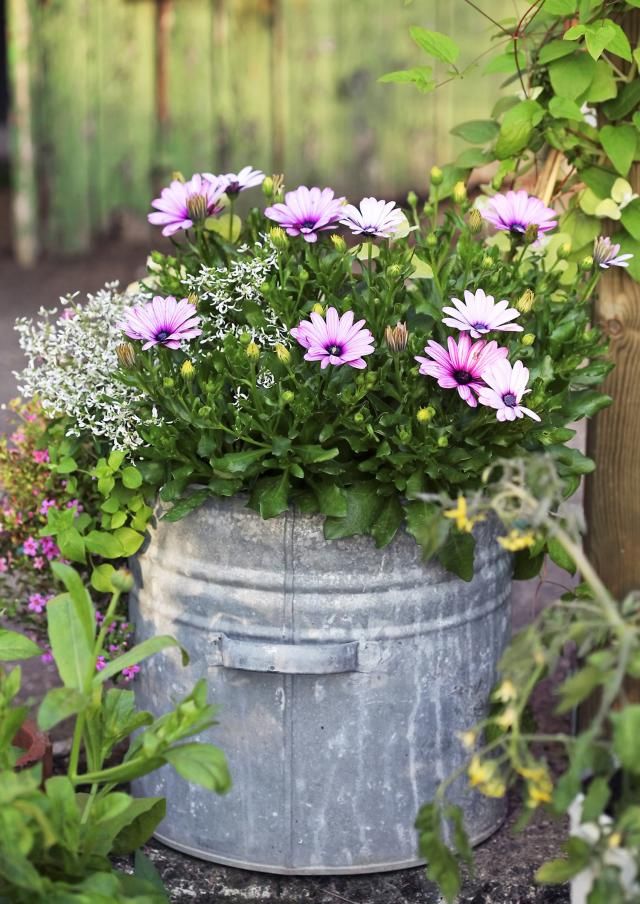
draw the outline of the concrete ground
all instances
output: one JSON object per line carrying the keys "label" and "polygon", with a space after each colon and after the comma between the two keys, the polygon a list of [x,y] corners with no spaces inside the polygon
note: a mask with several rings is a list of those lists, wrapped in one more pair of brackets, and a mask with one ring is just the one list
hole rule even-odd
{"label": "concrete ground", "polygon": [[[155,842],[147,850],[159,867],[174,902],[242,904],[246,902],[276,902],[286,904],[435,904],[441,900],[421,869],[373,876],[328,878],[293,878],[273,877],[215,866],[170,851]],[[118,279],[124,285],[142,275],[146,253],[146,246],[113,241],[105,243],[96,254],[84,257],[44,261],[32,270],[22,270],[0,249],[0,400],[5,403],[17,393],[13,371],[20,369],[22,358],[12,324],[17,316],[35,314],[41,306],[58,306],[60,296],[78,290],[82,293],[96,290],[107,281]],[[467,882],[459,904],[558,904],[569,901],[567,889],[536,888],[532,876],[542,861],[557,854],[563,827],[542,817],[517,836],[511,832],[517,816],[517,801],[510,801],[510,815],[501,831],[478,848],[478,869],[475,879]],[[514,584],[513,621],[516,628],[530,621],[550,599],[556,598],[562,591],[558,584],[567,584],[567,577],[551,566],[546,580]],[[31,661],[24,670],[24,694],[36,701],[56,680],[54,667]],[[551,701],[549,688],[542,688],[536,708],[543,719],[550,718]],[[68,739],[59,733],[55,747],[61,756],[68,748]]]}

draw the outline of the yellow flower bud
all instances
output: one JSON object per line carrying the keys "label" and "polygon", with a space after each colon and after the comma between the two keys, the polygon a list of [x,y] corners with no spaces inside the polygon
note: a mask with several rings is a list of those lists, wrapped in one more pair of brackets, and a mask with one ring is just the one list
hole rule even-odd
{"label": "yellow flower bud", "polygon": [[429,423],[433,418],[435,414],[435,410],[431,405],[426,407],[422,407],[418,410],[416,414],[416,418],[419,423],[424,424]]}
{"label": "yellow flower bud", "polygon": [[535,302],[535,293],[530,289],[526,289],[525,291],[515,303],[515,306],[518,311],[525,314],[531,311]]}
{"label": "yellow flower bud", "polygon": [[473,730],[466,730],[468,731],[460,732],[458,736],[463,745],[467,750],[471,750],[476,743],[477,739],[477,733]]}
{"label": "yellow flower bud", "polygon": [[622,836],[620,832],[613,832],[608,839],[608,844],[609,848],[616,848],[621,846],[622,840]]}
{"label": "yellow flower bud", "polygon": [[458,181],[454,186],[452,194],[453,199],[456,204],[463,204],[467,199],[467,191],[465,183],[462,181]]}
{"label": "yellow flower bud", "polygon": [[469,213],[467,220],[469,230],[472,234],[476,234],[481,231],[483,223],[483,219],[479,210],[474,207]]}
{"label": "yellow flower bud", "polygon": [[533,345],[535,341],[535,335],[530,333],[526,333],[521,338],[521,344],[526,347],[529,347]]}
{"label": "yellow flower bud", "polygon": [[484,255],[481,261],[481,268],[487,270],[492,269],[495,263],[493,258],[489,255]]}
{"label": "yellow flower bud", "polygon": [[443,181],[444,177],[443,172],[441,168],[437,166],[432,166],[430,173],[430,180],[432,185],[437,186],[441,185]]}
{"label": "yellow flower bud", "polygon": [[274,226],[269,231],[269,238],[274,248],[279,251],[284,251],[288,248],[289,240],[284,230],[278,226]]}
{"label": "yellow flower bud", "polygon": [[496,724],[502,728],[505,729],[511,728],[515,723],[517,716],[517,710],[512,706],[507,706],[503,712],[495,719]]}
{"label": "yellow flower bud", "polygon": [[190,360],[185,360],[181,367],[181,374],[183,378],[189,380],[193,378],[195,374],[195,368],[193,364]]}
{"label": "yellow flower bud", "polygon": [[287,363],[290,361],[291,357],[289,350],[281,343],[277,343],[274,348],[278,359],[283,363]]}
{"label": "yellow flower bud", "polygon": [[517,700],[517,690],[511,679],[505,679],[493,693],[493,699],[503,703],[508,703]]}
{"label": "yellow flower bud", "polygon": [[397,263],[389,266],[386,272],[388,276],[394,279],[401,275],[402,271],[402,267]]}
{"label": "yellow flower bud", "polygon": [[572,245],[570,241],[567,241],[560,246],[557,250],[557,258],[560,260],[566,260],[569,256],[572,249]]}
{"label": "yellow flower bud", "polygon": [[120,365],[125,368],[133,367],[135,363],[135,350],[132,344],[128,342],[124,342],[117,346],[116,351],[117,358]]}
{"label": "yellow flower bud", "polygon": [[185,178],[183,174],[179,171],[173,171],[171,175],[171,181],[178,181],[182,183],[185,183]]}
{"label": "yellow flower bud", "polygon": [[324,306],[319,303],[315,303],[312,308],[312,312],[314,312],[320,315],[320,316],[324,316],[325,311],[324,310]]}
{"label": "yellow flower bud", "polygon": [[524,235],[524,243],[527,245],[531,245],[537,241],[539,232],[539,228],[537,224],[532,223],[527,226]]}
{"label": "yellow flower bud", "polygon": [[250,360],[258,360],[260,353],[260,349],[258,345],[252,339],[247,346],[245,351],[247,356]]}
{"label": "yellow flower bud", "polygon": [[331,235],[330,239],[336,250],[340,253],[345,253],[347,249],[347,244],[343,237],[334,233]]}
{"label": "yellow flower bud", "polygon": [[193,305],[197,308],[199,303],[199,299],[198,295],[192,292],[187,297],[187,301]]}
{"label": "yellow flower bud", "polygon": [[418,197],[414,190],[410,190],[407,195],[407,203],[412,209],[416,207],[418,201]]}
{"label": "yellow flower bud", "polygon": [[580,269],[585,272],[589,271],[593,268],[594,264],[594,260],[592,256],[588,255],[580,262]]}
{"label": "yellow flower bud", "polygon": [[446,436],[440,436],[437,441],[437,443],[438,447],[442,448],[446,448],[449,444],[448,439]]}
{"label": "yellow flower bud", "polygon": [[295,397],[294,393],[289,390],[283,392],[281,397],[283,402],[287,404],[293,401]]}

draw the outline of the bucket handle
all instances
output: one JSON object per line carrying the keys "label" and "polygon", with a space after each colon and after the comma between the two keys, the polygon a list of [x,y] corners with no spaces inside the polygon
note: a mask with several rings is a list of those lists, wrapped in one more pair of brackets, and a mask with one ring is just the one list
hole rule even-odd
{"label": "bucket handle", "polygon": [[217,655],[213,664],[232,669],[270,673],[287,674],[331,674],[358,671],[358,641],[334,644],[308,642],[304,643],[276,643],[261,639],[238,639],[221,633],[216,635],[215,642]]}

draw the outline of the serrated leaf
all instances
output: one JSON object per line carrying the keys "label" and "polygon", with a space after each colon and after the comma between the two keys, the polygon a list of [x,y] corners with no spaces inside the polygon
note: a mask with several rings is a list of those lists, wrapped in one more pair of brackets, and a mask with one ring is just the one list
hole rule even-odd
{"label": "serrated leaf", "polygon": [[439,32],[426,29],[419,26],[414,26],[409,29],[410,36],[421,49],[431,56],[445,63],[454,64],[459,54],[459,47],[451,38],[446,35]]}

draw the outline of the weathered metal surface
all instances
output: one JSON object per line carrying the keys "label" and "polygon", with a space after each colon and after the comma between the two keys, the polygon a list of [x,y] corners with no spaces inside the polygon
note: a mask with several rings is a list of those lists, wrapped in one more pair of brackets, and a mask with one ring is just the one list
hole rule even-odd
{"label": "weathered metal surface", "polygon": [[[160,521],[153,530],[151,542],[133,565],[138,585],[131,602],[139,641],[158,633],[174,634],[191,654],[191,665],[183,670],[177,655],[161,655],[145,664],[135,688],[140,707],[163,711],[201,676],[207,677],[212,701],[221,704],[220,725],[206,735],[227,752],[235,787],[224,799],[202,792],[167,769],[136,782],[137,793],[168,795],[168,811],[157,837],[173,847],[216,862],[270,872],[310,874],[382,871],[417,865],[414,821],[420,805],[431,797],[439,781],[462,763],[465,753],[456,735],[481,718],[509,623],[510,558],[495,542],[491,525],[480,525],[474,581],[465,584],[434,564],[424,565],[414,539],[402,533],[386,548],[378,551],[369,537],[325,542],[319,517],[291,513],[265,522],[238,498],[211,501],[176,525]],[[473,840],[478,843],[498,826],[502,803],[462,791],[461,783],[453,788],[453,798],[463,804]]]}

